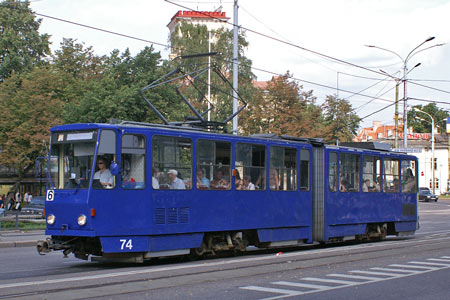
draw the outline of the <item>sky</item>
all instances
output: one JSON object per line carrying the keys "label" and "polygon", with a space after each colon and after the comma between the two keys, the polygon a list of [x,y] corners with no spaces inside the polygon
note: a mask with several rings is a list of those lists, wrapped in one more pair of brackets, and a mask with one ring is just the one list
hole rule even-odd
{"label": "sky", "polygon": [[[249,45],[245,55],[253,61],[254,73],[260,81],[270,80],[273,74],[285,74],[288,70],[306,91],[312,90],[318,104],[322,103],[327,95],[335,95],[349,101],[357,114],[362,118],[361,127],[370,127],[374,121],[393,126],[395,90],[394,78],[403,78],[404,60],[411,51],[431,36],[436,38],[424,44],[411,55],[406,64],[408,69],[407,82],[408,109],[415,105],[425,105],[436,100],[439,108],[450,110],[450,43],[450,4],[450,0],[281,0],[274,1],[260,0],[238,0],[238,25],[248,30],[246,35]],[[131,39],[70,24],[46,17],[48,16],[107,30],[165,45],[168,41],[169,32],[167,25],[178,10],[191,10],[210,11],[221,7],[233,23],[233,1],[207,0],[129,0],[125,1],[111,0],[31,0],[31,8],[42,20],[40,32],[50,34],[53,50],[58,49],[63,38],[72,38],[88,46],[92,46],[95,54],[110,54],[115,48],[123,52],[127,47],[134,56],[151,43]],[[166,47],[155,44],[154,48],[166,59],[169,53]],[[446,126],[442,120],[435,120],[438,126]],[[403,99],[403,85],[398,98]],[[373,45],[390,51],[370,47],[365,45]],[[403,102],[398,109],[403,113]],[[386,77],[380,70],[392,75]]]}

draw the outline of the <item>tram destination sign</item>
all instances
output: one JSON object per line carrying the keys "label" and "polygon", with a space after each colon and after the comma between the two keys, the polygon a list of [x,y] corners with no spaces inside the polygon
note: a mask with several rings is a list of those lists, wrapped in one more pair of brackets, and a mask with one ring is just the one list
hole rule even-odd
{"label": "tram destination sign", "polygon": [[422,153],[423,149],[421,148],[394,148],[391,150],[395,152],[412,153]]}

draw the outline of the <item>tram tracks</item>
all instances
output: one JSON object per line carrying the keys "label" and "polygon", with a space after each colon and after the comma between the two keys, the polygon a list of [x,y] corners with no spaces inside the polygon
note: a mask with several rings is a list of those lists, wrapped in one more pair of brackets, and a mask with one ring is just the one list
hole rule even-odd
{"label": "tram tracks", "polygon": [[[304,269],[348,262],[355,262],[391,256],[393,251],[401,251],[405,256],[409,253],[417,252],[420,248],[424,251],[442,249],[448,249],[450,242],[450,233],[443,233],[431,239],[425,236],[412,239],[392,240],[376,243],[368,243],[318,248],[301,251],[290,249],[277,249],[278,252],[263,250],[244,256],[236,258],[225,258],[200,260],[200,261],[172,265],[173,261],[149,267],[147,265],[134,267],[129,269],[105,273],[97,271],[92,271],[84,275],[71,276],[65,273],[61,279],[57,276],[50,276],[42,280],[7,283],[0,283],[0,299],[62,299],[83,299],[94,297],[133,293],[167,288],[225,279],[235,279],[241,277],[260,275],[291,270]],[[282,255],[274,255],[282,251]]]}

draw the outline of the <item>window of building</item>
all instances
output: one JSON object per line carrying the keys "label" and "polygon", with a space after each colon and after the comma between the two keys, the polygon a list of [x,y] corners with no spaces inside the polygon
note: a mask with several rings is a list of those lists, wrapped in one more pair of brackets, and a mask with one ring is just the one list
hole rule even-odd
{"label": "window of building", "polygon": [[202,190],[213,189],[226,190],[230,189],[231,183],[231,168],[230,164],[231,160],[231,143],[227,142],[207,140],[198,140],[197,145],[197,158],[196,181],[196,188]]}
{"label": "window of building", "polygon": [[337,153],[335,152],[330,152],[329,157],[328,177],[329,185],[329,191],[334,192],[336,192],[338,184],[337,183]]}
{"label": "window of building", "polygon": [[264,145],[251,144],[243,143],[236,143],[236,156],[235,167],[237,172],[236,177],[236,189],[244,189],[243,184],[244,180],[250,180],[251,185],[246,189],[251,190],[253,189],[258,190],[258,189],[262,190],[266,189],[266,150]]}
{"label": "window of building", "polygon": [[269,172],[270,176],[269,181],[269,188],[272,190],[295,191],[297,186],[297,149],[293,148],[282,147],[276,146],[271,146],[270,149],[270,165]]}
{"label": "window of building", "polygon": [[389,192],[396,193],[400,192],[400,181],[399,183],[400,164],[398,159],[391,159],[385,158],[383,161],[383,187],[385,192]]}
{"label": "window of building", "polygon": [[339,181],[340,179],[339,190],[342,192],[359,192],[360,168],[360,155],[358,154],[340,153],[340,175]]}
{"label": "window of building", "polygon": [[367,155],[363,156],[362,177],[362,192],[380,192],[381,184],[381,159],[377,156],[372,156]]}
{"label": "window of building", "polygon": [[141,189],[145,188],[146,184],[145,174],[146,166],[146,148],[145,137],[141,135],[126,134],[122,136],[121,165],[122,163],[122,187],[126,189]]}
{"label": "window of building", "polygon": [[[152,176],[158,181],[160,189],[175,189],[177,190],[192,189],[192,141],[187,138],[183,138],[167,136],[154,136],[152,140]],[[152,186],[155,186],[152,182]]]}

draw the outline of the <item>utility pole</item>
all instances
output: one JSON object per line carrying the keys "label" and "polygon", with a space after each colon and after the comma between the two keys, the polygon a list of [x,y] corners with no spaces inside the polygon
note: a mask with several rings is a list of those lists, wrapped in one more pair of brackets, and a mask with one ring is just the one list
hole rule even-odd
{"label": "utility pole", "polygon": [[234,19],[233,26],[234,24],[233,31],[233,114],[236,114],[233,119],[232,124],[232,131],[234,135],[238,135],[238,118],[237,114],[238,106],[238,63],[239,65],[238,56],[238,0],[234,0]]}
{"label": "utility pole", "polygon": [[[211,88],[210,90],[211,84],[211,55],[208,55],[208,97],[208,110],[207,119],[209,123],[211,120],[211,111],[210,113],[211,107]],[[209,31],[208,34],[208,53],[211,53],[211,31]]]}
{"label": "utility pole", "polygon": [[395,132],[394,130],[395,137],[394,148],[398,149],[398,128],[399,130],[398,123],[398,119],[399,115],[398,108],[398,90],[399,84],[398,80],[396,80],[395,99],[395,112],[394,116],[395,122]]}

